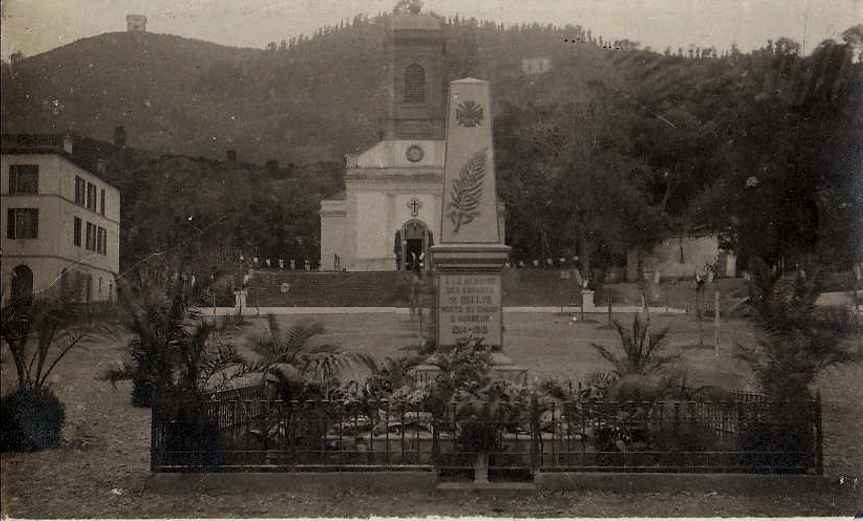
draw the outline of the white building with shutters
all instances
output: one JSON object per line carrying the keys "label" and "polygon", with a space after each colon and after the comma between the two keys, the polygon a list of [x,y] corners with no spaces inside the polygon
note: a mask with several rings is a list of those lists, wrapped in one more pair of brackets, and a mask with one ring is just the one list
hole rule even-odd
{"label": "white building with shutters", "polygon": [[120,192],[97,175],[74,152],[75,137],[68,135],[3,134],[0,158],[0,217],[2,228],[2,300],[4,305],[17,299],[64,298],[74,302],[109,301],[115,298],[117,274],[119,270]]}

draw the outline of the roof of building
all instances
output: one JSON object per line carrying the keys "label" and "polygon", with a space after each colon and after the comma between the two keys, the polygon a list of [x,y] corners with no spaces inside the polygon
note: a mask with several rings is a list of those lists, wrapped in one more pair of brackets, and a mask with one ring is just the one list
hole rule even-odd
{"label": "roof of building", "polygon": [[416,30],[427,31],[442,31],[442,26],[441,21],[436,17],[430,14],[394,14],[392,22],[392,29],[395,31],[412,31]]}
{"label": "roof of building", "polygon": [[[4,133],[0,139],[0,154],[53,154],[61,156],[77,166],[106,181],[100,170],[100,161],[105,161],[142,154],[138,151],[118,146],[111,143],[70,133],[30,134],[23,133],[13,134]],[[65,142],[67,138],[71,139],[71,153],[67,150]]]}

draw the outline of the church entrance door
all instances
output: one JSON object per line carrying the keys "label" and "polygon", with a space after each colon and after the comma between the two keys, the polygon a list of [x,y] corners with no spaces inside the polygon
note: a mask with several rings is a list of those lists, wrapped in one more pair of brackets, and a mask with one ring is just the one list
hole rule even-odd
{"label": "church entrance door", "polygon": [[432,244],[432,235],[428,228],[422,221],[416,220],[410,220],[405,223],[397,234],[397,239],[401,238],[401,249],[399,257],[399,270],[404,271],[418,270],[425,267],[429,248]]}

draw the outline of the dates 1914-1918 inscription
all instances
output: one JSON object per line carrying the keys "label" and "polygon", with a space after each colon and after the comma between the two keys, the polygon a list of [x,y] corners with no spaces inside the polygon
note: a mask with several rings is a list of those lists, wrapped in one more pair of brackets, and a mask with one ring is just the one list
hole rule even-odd
{"label": "dates 1914-1918 inscription", "polygon": [[466,338],[482,338],[485,345],[501,346],[501,292],[499,275],[440,275],[440,297],[438,302],[439,330],[439,344],[444,345],[453,345]]}

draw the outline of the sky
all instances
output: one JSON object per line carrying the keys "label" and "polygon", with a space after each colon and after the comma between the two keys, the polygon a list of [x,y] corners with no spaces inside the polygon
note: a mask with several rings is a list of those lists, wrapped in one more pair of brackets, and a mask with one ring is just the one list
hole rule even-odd
{"label": "sky", "polygon": [[[851,25],[863,22],[863,0],[435,0],[425,0],[425,7],[443,15],[489,19],[507,24],[530,22],[581,25],[606,38],[634,40],[658,50],[694,45],[725,49],[735,42],[743,52],[764,45],[767,40],[785,36],[804,44],[805,54],[826,38],[836,38]],[[0,52],[5,60],[16,50],[30,56],[97,34],[125,30],[125,16],[130,13],[147,15],[149,31],[205,40],[225,45],[262,48],[269,42],[312,33],[321,25],[332,25],[361,13],[372,15],[393,9],[394,0],[1,0]]]}

